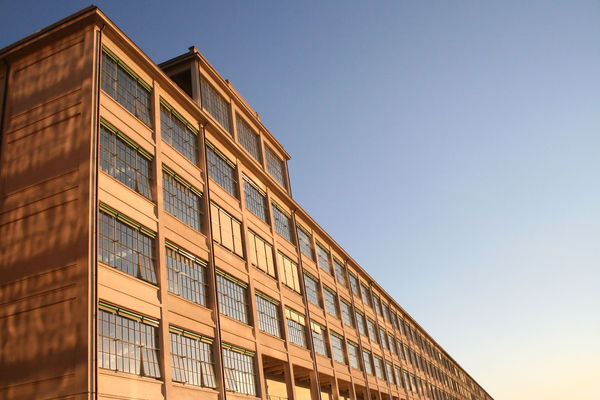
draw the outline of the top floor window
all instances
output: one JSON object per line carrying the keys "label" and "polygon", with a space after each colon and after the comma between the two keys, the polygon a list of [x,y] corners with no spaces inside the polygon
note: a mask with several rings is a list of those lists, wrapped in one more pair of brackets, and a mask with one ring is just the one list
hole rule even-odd
{"label": "top floor window", "polygon": [[285,169],[284,162],[268,147],[266,147],[266,152],[267,170],[272,177],[285,188],[285,183],[286,182],[285,175]]}
{"label": "top floor window", "polygon": [[245,203],[247,208],[258,217],[265,222],[268,223],[268,215],[267,208],[266,193],[244,176],[244,183]]}
{"label": "top floor window", "polygon": [[350,272],[349,273],[349,279],[350,285],[352,292],[355,296],[359,296],[360,295],[358,285],[359,285],[358,280],[358,278]]}
{"label": "top floor window", "polygon": [[209,177],[212,179],[230,194],[236,198],[236,191],[237,185],[235,169],[236,168],[235,164],[231,161],[218,150],[211,143],[207,141],[206,144]]}
{"label": "top floor window", "polygon": [[272,210],[274,222],[275,230],[286,239],[291,242],[293,242],[293,237],[291,216],[279,206],[275,203],[272,203]]}
{"label": "top floor window", "polygon": [[390,321],[390,317],[389,306],[385,303],[382,302],[383,318],[384,316],[385,321]]}
{"label": "top floor window", "polygon": [[300,251],[312,260],[314,259],[313,256],[311,241],[311,237],[309,233],[303,228],[299,225],[297,225],[297,234],[298,242],[300,249]]}
{"label": "top floor window", "polygon": [[369,288],[365,284],[361,284],[362,295],[362,299],[365,304],[371,307],[372,307],[372,302]]}
{"label": "top floor window", "polygon": [[211,116],[215,118],[220,125],[228,132],[231,134],[231,124],[229,108],[229,104],[205,77],[201,75],[201,96],[202,106]]}
{"label": "top floor window", "polygon": [[110,175],[133,190],[152,201],[152,163],[153,157],[128,138],[104,121],[103,120],[100,129],[100,140],[99,163],[101,170]]}
{"label": "top floor window", "polygon": [[336,277],[339,283],[343,285],[345,287],[347,287],[347,283],[345,271],[345,266],[338,260],[334,257],[334,262],[336,274]]}
{"label": "top floor window", "polygon": [[321,268],[326,272],[331,275],[332,275],[331,265],[329,257],[329,252],[326,250],[317,242],[318,245],[317,248],[318,263]]}
{"label": "top floor window", "polygon": [[381,306],[381,301],[379,297],[380,296],[374,295],[373,298],[373,302],[374,308],[377,314],[382,315]]}
{"label": "top floor window", "polygon": [[103,48],[102,57],[102,81],[101,86],[102,90],[148,126],[152,127],[151,112],[151,93],[152,89],[106,48]]}
{"label": "top floor window", "polygon": [[161,137],[186,158],[196,166],[198,163],[198,146],[197,139],[198,131],[193,127],[171,107],[161,99],[160,112],[161,110]]}
{"label": "top floor window", "polygon": [[237,132],[238,136],[238,141],[252,156],[257,162],[262,163],[260,140],[260,136],[254,132],[246,122],[238,115],[236,117]]}

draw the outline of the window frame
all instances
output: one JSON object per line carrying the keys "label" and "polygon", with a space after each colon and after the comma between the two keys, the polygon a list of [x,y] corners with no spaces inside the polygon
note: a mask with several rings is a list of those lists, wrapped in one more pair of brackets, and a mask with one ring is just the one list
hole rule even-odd
{"label": "window frame", "polygon": [[[238,321],[245,324],[250,325],[250,320],[248,300],[248,284],[216,268],[216,284],[218,308],[220,314]],[[223,292],[222,288],[239,289],[239,293],[230,294]],[[229,283],[229,286],[224,286],[225,283]],[[227,302],[224,300],[230,300]]]}
{"label": "window frame", "polygon": [[[100,302],[98,313],[98,350],[97,354],[98,360],[98,368],[111,370],[141,376],[153,378],[158,380],[162,379],[160,364],[161,356],[159,346],[159,321],[119,307]],[[130,333],[134,340],[126,340],[131,335],[121,335],[125,329]],[[131,373],[132,359],[135,363],[133,372]],[[122,351],[124,346],[128,347],[127,352]],[[126,359],[125,355],[134,355]],[[108,353],[103,350],[108,346]],[[103,365],[108,360],[109,366]],[[110,332],[104,332],[107,327]],[[135,332],[130,332],[131,328]]]}
{"label": "window frame", "polygon": [[[97,214],[98,224],[97,236],[98,244],[98,261],[111,267],[154,285],[158,285],[156,270],[155,248],[156,244],[156,233],[150,230],[115,210],[101,203]],[[132,255],[132,259],[121,257],[117,258],[117,245],[120,250],[119,255],[123,254],[122,249],[126,248],[126,254]],[[123,235],[131,236],[131,240],[119,240]],[[134,238],[138,243],[134,247],[128,246],[128,242],[133,243]],[[110,228],[112,232],[103,233],[104,228]],[[127,265],[117,262],[123,259]],[[119,226],[121,230],[117,232]],[[134,267],[135,271],[130,269]]]}
{"label": "window frame", "polygon": [[280,302],[255,289],[255,297],[257,316],[257,326],[260,331],[281,339],[280,311],[279,313]]}
{"label": "window frame", "polygon": [[[245,207],[254,215],[267,224],[270,223],[269,213],[267,205],[267,193],[263,190],[249,178],[243,174],[244,190],[244,199]],[[263,207],[260,211],[258,207]]]}
{"label": "window frame", "polygon": [[[203,232],[203,222],[202,199],[203,193],[197,189],[164,164],[162,167],[163,175],[163,210],[167,213],[198,232]],[[186,196],[181,198],[179,194]],[[171,192],[168,187],[172,188]]]}
{"label": "window frame", "polygon": [[214,145],[209,141],[205,139],[208,173],[208,177],[211,179],[233,197],[237,199],[238,197],[237,165],[226,156]]}
{"label": "window frame", "polygon": [[[194,386],[215,389],[217,388],[216,378],[214,370],[213,339],[172,326],[169,326],[169,338],[171,361],[172,381]],[[188,349],[185,352],[184,347]]]}
{"label": "window frame", "polygon": [[[223,343],[221,348],[223,363],[225,390],[252,396],[256,396],[257,392],[256,388],[257,374],[255,366],[255,353],[251,351],[239,348],[235,346]],[[235,369],[243,365],[246,367],[246,370]],[[237,359],[232,357],[237,357]]]}
{"label": "window frame", "polygon": [[[153,187],[153,171],[154,157],[142,148],[134,141],[122,133],[106,121],[101,118],[100,123],[100,133],[98,155],[98,163],[101,171],[112,177],[130,189],[141,195],[150,201],[154,202]],[[109,155],[112,160],[105,159],[104,155]],[[112,145],[112,150],[105,147],[108,144]],[[136,163],[132,166],[128,159]],[[120,150],[125,150],[124,154],[119,153]],[[133,171],[133,176],[130,176],[129,171]]]}
{"label": "window frame", "polygon": [[[165,260],[167,275],[167,290],[168,292],[205,307],[208,307],[208,302],[209,286],[207,277],[208,263],[167,240],[165,240]],[[180,283],[182,280],[187,282],[187,292],[193,292],[194,296],[181,294],[183,285]],[[187,267],[188,271],[175,270],[174,265],[184,264]],[[179,257],[181,260],[171,256],[170,252]],[[174,291],[175,286],[179,286],[177,292]],[[194,275],[201,278],[195,278]],[[174,280],[177,275],[177,281]],[[169,259],[173,260],[171,263]]]}
{"label": "window frame", "polygon": [[285,308],[286,322],[288,334],[288,340],[290,343],[303,348],[308,348],[307,338],[306,331],[306,316],[291,308],[286,306]]}
{"label": "window frame", "polygon": [[[100,70],[101,78],[100,87],[105,93],[152,130],[152,87],[146,83],[115,55],[106,47],[102,45],[102,54]],[[131,87],[135,82],[135,94],[128,90],[119,77],[129,78],[133,82],[127,82]],[[105,63],[109,58],[114,64],[114,76],[105,68]],[[119,88],[134,98],[133,105],[133,110],[130,108],[132,103],[127,100],[127,96],[120,92]],[[109,76],[113,83],[105,81],[105,76]],[[145,93],[146,99],[141,99],[140,94]],[[124,99],[120,100],[119,96]],[[147,102],[147,104],[142,103]]]}

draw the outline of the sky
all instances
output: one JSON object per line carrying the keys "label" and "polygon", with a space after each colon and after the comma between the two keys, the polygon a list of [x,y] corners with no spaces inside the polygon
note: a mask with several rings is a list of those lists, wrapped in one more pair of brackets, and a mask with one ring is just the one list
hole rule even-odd
{"label": "sky", "polygon": [[[600,1],[565,1],[441,2],[427,1],[329,2],[235,1],[146,2],[97,0],[98,7],[157,64],[184,53],[194,44],[223,77],[230,80],[292,157],[288,165],[294,199],[496,400],[600,400],[600,159]],[[0,49],[89,5],[80,1],[24,1],[0,1]]]}

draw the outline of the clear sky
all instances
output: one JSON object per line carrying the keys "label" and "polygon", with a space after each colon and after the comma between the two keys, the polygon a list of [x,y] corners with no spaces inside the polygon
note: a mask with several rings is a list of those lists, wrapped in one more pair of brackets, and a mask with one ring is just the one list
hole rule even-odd
{"label": "clear sky", "polygon": [[[295,200],[417,320],[496,400],[600,400],[600,1],[429,2],[425,1],[333,2],[243,1],[135,2],[98,0],[97,5],[157,64],[185,52],[194,44],[224,78],[229,79],[292,156],[289,166]],[[0,3],[0,48],[89,5],[80,1],[4,1]]]}

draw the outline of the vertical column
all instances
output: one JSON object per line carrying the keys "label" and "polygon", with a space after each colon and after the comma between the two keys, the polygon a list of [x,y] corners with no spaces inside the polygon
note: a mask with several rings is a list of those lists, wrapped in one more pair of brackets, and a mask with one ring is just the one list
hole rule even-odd
{"label": "vertical column", "polygon": [[156,193],[154,193],[156,201],[156,215],[158,219],[158,228],[156,240],[156,271],[159,288],[158,294],[161,305],[161,321],[159,333],[159,341],[162,360],[161,364],[162,368],[162,375],[164,382],[164,392],[165,398],[170,398],[172,389],[171,360],[169,356],[170,352],[169,314],[168,310],[165,306],[165,302],[167,283],[167,279],[165,259],[166,259],[164,219],[162,169],[162,148],[160,114],[160,87],[158,83],[154,81],[152,96],[153,102],[153,120],[155,147],[154,168],[154,177],[156,184]]}
{"label": "vertical column", "polygon": [[209,248],[210,254],[208,266],[208,278],[210,290],[210,302],[209,306],[212,310],[212,316],[216,326],[213,345],[213,355],[215,366],[216,379],[221,400],[226,400],[227,396],[222,352],[222,345],[220,323],[220,316],[217,295],[216,275],[213,237],[212,226],[212,219],[210,203],[210,180],[208,177],[208,166],[206,148],[205,128],[208,122],[200,126],[198,139],[199,141],[199,157],[202,161],[203,174],[205,185],[203,199],[203,206],[206,211],[206,217],[204,221],[205,230],[207,238],[207,244]]}

